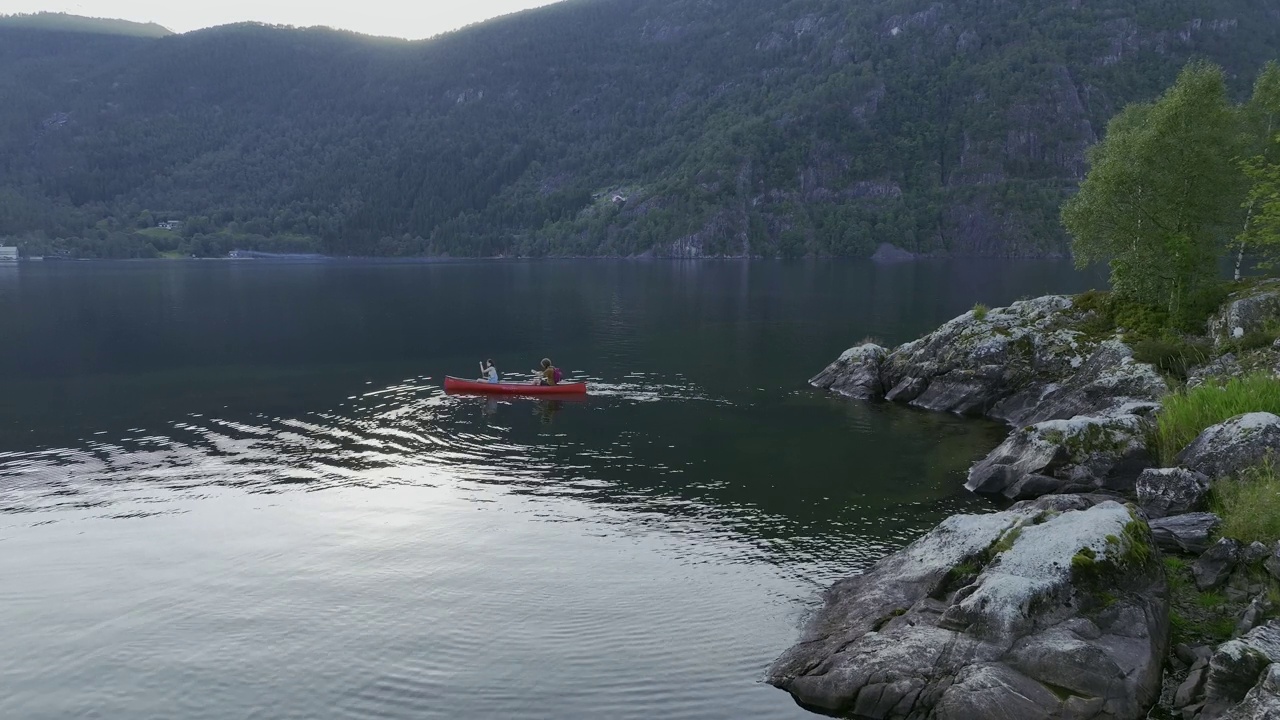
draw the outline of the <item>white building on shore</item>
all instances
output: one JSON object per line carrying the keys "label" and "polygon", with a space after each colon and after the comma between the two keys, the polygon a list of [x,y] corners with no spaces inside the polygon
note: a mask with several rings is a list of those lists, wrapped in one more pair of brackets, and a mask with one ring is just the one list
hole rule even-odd
{"label": "white building on shore", "polygon": [[7,262],[17,262],[19,258],[17,247],[12,247],[0,246],[0,263]]}

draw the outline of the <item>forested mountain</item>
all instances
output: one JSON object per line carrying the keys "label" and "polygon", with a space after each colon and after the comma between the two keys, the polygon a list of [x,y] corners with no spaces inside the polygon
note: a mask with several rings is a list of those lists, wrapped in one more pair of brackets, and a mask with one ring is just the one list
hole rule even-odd
{"label": "forested mountain", "polygon": [[[29,250],[118,256],[168,251],[220,254],[232,248],[316,249],[335,254],[864,255],[885,241],[919,252],[1027,256],[1065,251],[1057,210],[1085,173],[1084,151],[1124,103],[1157,95],[1190,57],[1205,56],[1225,66],[1236,93],[1245,93],[1262,63],[1280,53],[1280,0],[823,0],[571,0],[419,42],[376,39],[330,30],[237,25],[160,38],[0,25],[0,236],[18,236]],[[185,220],[181,238],[153,229],[160,220]]]}
{"label": "forested mountain", "polygon": [[77,32],[95,34],[124,35],[142,37],[162,37],[173,34],[170,30],[155,23],[139,23],[124,20],[76,16],[59,13],[44,12],[44,13],[10,15],[0,16],[0,27]]}

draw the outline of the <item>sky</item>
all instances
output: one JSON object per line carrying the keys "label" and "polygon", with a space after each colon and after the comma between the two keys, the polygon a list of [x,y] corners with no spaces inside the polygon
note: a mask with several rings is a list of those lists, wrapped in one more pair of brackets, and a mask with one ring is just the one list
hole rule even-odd
{"label": "sky", "polygon": [[212,26],[245,21],[301,26],[324,25],[368,34],[417,39],[428,37],[486,19],[538,6],[551,4],[554,0],[180,0],[0,0],[0,14],[46,12],[62,12],[93,17],[117,18],[140,22],[155,22],[178,33]]}

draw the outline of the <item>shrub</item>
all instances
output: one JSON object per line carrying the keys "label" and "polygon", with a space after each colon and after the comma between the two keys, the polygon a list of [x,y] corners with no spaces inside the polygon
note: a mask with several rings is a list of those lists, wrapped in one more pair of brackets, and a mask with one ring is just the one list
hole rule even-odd
{"label": "shrub", "polygon": [[1151,338],[1137,341],[1133,346],[1136,360],[1154,365],[1163,373],[1173,377],[1181,382],[1185,382],[1191,369],[1208,361],[1212,355],[1212,346],[1208,341],[1166,337],[1157,339]]}
{"label": "shrub", "polygon": [[1222,519],[1221,535],[1247,543],[1257,541],[1270,544],[1280,539],[1280,477],[1270,459],[1259,466],[1245,472],[1236,478],[1219,481],[1215,486],[1212,495],[1212,505],[1214,510]]}
{"label": "shrub", "polygon": [[1158,416],[1153,439],[1157,455],[1164,466],[1171,466],[1175,463],[1177,454],[1188,445],[1206,428],[1242,414],[1261,411],[1280,414],[1280,378],[1267,374],[1257,374],[1232,379],[1222,386],[1207,384],[1173,394],[1165,398],[1163,409]]}
{"label": "shrub", "polygon": [[1218,311],[1233,289],[1232,285],[1224,282],[1214,284],[1201,290],[1189,297],[1181,315],[1174,324],[1180,331],[1201,334],[1206,331],[1209,318]]}
{"label": "shrub", "polygon": [[1106,313],[1110,296],[1109,292],[1092,289],[1074,296],[1073,301],[1074,308],[1080,312],[1092,312]]}
{"label": "shrub", "polygon": [[977,303],[973,308],[973,313],[976,320],[981,321],[985,320],[989,312],[989,308],[985,304]]}
{"label": "shrub", "polygon": [[1164,333],[1168,323],[1168,314],[1159,309],[1144,305],[1104,291],[1091,290],[1073,297],[1073,308],[1082,313],[1093,313],[1092,317],[1080,327],[1087,335],[1102,337],[1111,335],[1118,329],[1123,329],[1127,337],[1134,338],[1156,337]]}
{"label": "shrub", "polygon": [[1227,294],[1228,288],[1227,284],[1219,284],[1195,294],[1177,317],[1171,317],[1167,309],[1144,304],[1125,297],[1102,291],[1091,290],[1076,296],[1073,301],[1078,312],[1095,312],[1095,317],[1082,328],[1089,335],[1109,335],[1117,329],[1123,329],[1126,337],[1132,340],[1159,337],[1172,330],[1199,334],[1204,332],[1209,317],[1217,310]]}

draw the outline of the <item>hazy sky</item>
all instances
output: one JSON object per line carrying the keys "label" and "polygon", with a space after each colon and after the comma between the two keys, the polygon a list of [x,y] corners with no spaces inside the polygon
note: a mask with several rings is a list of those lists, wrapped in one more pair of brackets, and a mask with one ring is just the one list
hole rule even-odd
{"label": "hazy sky", "polygon": [[158,23],[177,32],[242,21],[254,21],[301,26],[324,25],[370,34],[418,39],[493,17],[551,3],[556,0],[340,0],[105,0],[0,0],[0,14],[48,11]]}

